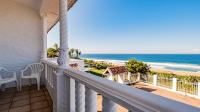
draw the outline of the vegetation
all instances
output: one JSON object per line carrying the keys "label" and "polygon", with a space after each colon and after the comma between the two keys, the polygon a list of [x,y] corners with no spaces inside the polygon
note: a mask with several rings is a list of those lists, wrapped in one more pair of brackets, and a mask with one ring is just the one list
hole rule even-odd
{"label": "vegetation", "polygon": [[106,69],[102,69],[98,70],[100,69],[91,68],[89,71],[89,73],[93,74],[97,76],[103,77],[103,73],[105,70]]}
{"label": "vegetation", "polygon": [[[141,62],[138,62],[138,61],[134,59],[130,59],[126,64],[126,67],[128,71],[134,74],[137,73],[153,75],[156,74],[159,76],[157,77],[168,78],[177,78],[177,80],[186,81],[186,82],[190,82],[194,83],[195,82],[199,82],[200,80],[200,76],[182,76],[171,73],[161,73],[153,71],[150,71],[150,67],[148,65]],[[98,62],[91,60],[84,60],[86,64],[88,64],[91,69],[92,67],[92,71],[96,73],[102,74],[104,72],[97,72],[98,70],[103,71],[108,67],[113,67],[114,65],[110,63],[102,62]]]}
{"label": "vegetation", "polygon": [[104,69],[106,69],[108,67],[113,67],[114,65],[110,63],[108,63],[101,61],[85,60],[84,60],[86,64],[88,64],[90,68],[95,68],[99,70]]}
{"label": "vegetation", "polygon": [[57,45],[56,43],[52,46],[54,47],[48,48],[47,52],[47,56],[50,58],[58,57],[59,51],[58,43]]}
{"label": "vegetation", "polygon": [[126,64],[126,66],[127,70],[133,74],[137,73],[144,74],[145,74],[150,71],[150,67],[146,64],[142,62],[140,62],[134,59],[130,59]]}
{"label": "vegetation", "polygon": [[168,78],[178,78],[176,79],[188,82],[196,82],[200,81],[200,76],[182,76],[171,73],[160,73],[153,71],[149,72],[150,75],[156,74],[161,77]]}
{"label": "vegetation", "polygon": [[75,49],[73,48],[69,50],[69,57],[75,59],[80,59],[81,51],[79,49]]}
{"label": "vegetation", "polygon": [[[57,43],[56,43],[52,46],[54,47],[48,48],[47,53],[48,58],[53,58],[58,57],[59,53],[59,47]],[[75,59],[81,59],[79,58],[81,54],[81,52],[79,49],[75,49],[73,48],[69,50],[69,57]]]}

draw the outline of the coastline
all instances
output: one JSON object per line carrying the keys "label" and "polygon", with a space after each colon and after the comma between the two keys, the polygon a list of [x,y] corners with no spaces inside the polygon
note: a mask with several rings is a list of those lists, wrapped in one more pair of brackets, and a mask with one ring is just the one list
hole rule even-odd
{"label": "coastline", "polygon": [[[151,65],[152,61],[151,63],[149,62],[143,62],[145,63],[149,65],[150,65],[151,69],[149,70],[154,71],[160,73],[171,73],[182,76],[200,76],[200,72],[193,72],[187,71],[173,70],[166,69],[162,67],[156,66]],[[108,60],[94,59],[90,59],[88,60],[101,61],[108,63],[111,63],[118,66],[124,66],[127,61],[117,60]],[[191,66],[193,65],[188,65]]]}

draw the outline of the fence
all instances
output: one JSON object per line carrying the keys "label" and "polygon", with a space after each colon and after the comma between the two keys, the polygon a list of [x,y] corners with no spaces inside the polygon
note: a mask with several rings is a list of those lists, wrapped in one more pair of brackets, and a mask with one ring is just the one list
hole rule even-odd
{"label": "fence", "polygon": [[198,95],[198,83],[193,83],[179,80],[177,82],[177,91],[179,91],[191,94],[196,95]]}
{"label": "fence", "polygon": [[169,89],[175,92],[181,93],[192,97],[200,98],[200,82],[187,82],[187,81],[175,78],[168,78],[157,75],[147,75],[147,76],[144,81],[145,83],[152,84],[152,85],[164,88]]}
{"label": "fence", "polygon": [[151,75],[146,75],[148,76],[144,77],[145,82],[151,84],[153,84],[153,76]]}
{"label": "fence", "polygon": [[157,81],[157,85],[162,87],[166,87],[167,88],[172,89],[172,79],[171,78],[167,78],[158,76]]}

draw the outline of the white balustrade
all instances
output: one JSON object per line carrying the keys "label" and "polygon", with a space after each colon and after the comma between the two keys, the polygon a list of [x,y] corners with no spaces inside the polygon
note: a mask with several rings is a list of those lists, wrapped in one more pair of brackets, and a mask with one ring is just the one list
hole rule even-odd
{"label": "white balustrade", "polygon": [[87,87],[86,86],[85,95],[86,95],[85,98],[85,112],[97,112],[97,93],[93,90]]}
{"label": "white balustrade", "polygon": [[[117,104],[118,104],[126,108],[131,112],[142,112],[146,111],[151,112],[161,111],[172,112],[189,112],[187,111],[199,112],[200,109],[184,104],[162,97],[131,87],[124,85],[99,77],[83,72],[79,71],[69,68],[62,70],[64,71],[63,75],[53,74],[50,72],[48,72],[47,76],[51,75],[56,76],[56,79],[53,78],[53,83],[57,86],[51,86],[48,88],[53,88],[55,94],[53,94],[54,111],[61,112],[65,111],[68,112],[96,112],[97,108],[97,92],[103,96],[102,109],[103,112],[115,112],[117,108]],[[51,67],[57,70],[58,65],[53,64],[47,61],[42,61],[46,65],[45,69]],[[59,80],[63,81],[60,83],[56,83],[55,82]],[[63,85],[58,85],[55,84],[62,84]],[[62,100],[58,99],[62,97]],[[49,85],[47,83],[46,87]],[[44,70],[47,71],[49,70]]]}
{"label": "white balustrade", "polygon": [[102,110],[102,112],[117,112],[117,104],[111,100],[105,97],[103,97]]}
{"label": "white balustrade", "polygon": [[76,112],[85,112],[85,86],[82,84],[78,82],[76,82],[75,85],[76,89],[75,90],[75,99],[76,97],[75,101],[76,107],[75,105],[76,109]]}

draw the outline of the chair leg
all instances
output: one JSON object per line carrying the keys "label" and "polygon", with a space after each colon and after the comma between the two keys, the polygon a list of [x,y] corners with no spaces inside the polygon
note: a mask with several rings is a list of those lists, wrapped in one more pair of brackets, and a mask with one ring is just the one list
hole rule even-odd
{"label": "chair leg", "polygon": [[19,87],[20,85],[19,90],[22,91],[22,79],[20,77]]}
{"label": "chair leg", "polygon": [[37,78],[37,88],[39,92],[40,89],[40,78]]}
{"label": "chair leg", "polygon": [[17,91],[19,91],[18,82],[16,80],[16,87]]}
{"label": "chair leg", "polygon": [[31,81],[33,80],[29,79],[29,86],[33,85],[31,83]]}

